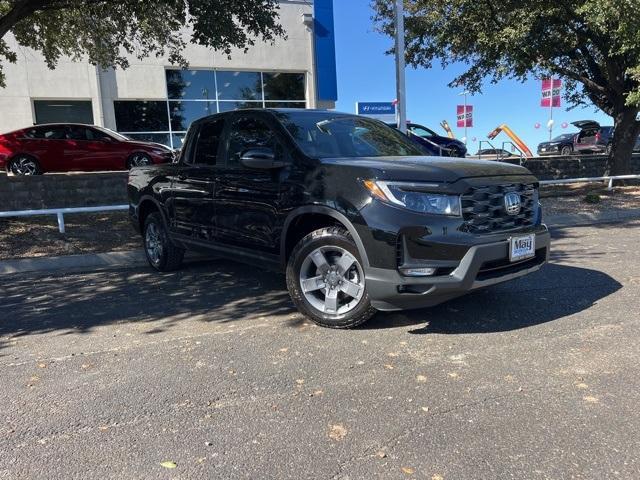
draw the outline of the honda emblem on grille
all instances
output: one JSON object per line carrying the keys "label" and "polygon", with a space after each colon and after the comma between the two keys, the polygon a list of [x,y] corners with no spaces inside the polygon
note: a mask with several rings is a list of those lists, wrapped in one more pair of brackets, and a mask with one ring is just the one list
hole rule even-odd
{"label": "honda emblem on grille", "polygon": [[504,195],[504,204],[505,210],[508,215],[519,215],[521,208],[521,198],[519,194],[514,192],[510,192]]}

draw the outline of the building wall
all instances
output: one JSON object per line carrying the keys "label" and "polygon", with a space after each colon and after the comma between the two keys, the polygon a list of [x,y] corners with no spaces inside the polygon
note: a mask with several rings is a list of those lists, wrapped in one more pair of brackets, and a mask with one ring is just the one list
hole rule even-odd
{"label": "building wall", "polygon": [[[94,123],[115,129],[116,125],[113,104],[113,100],[164,100],[168,97],[164,70],[172,65],[164,58],[130,59],[130,69],[101,71],[86,62],[74,62],[67,58],[61,58],[55,70],[48,69],[41,55],[33,50],[21,47],[9,36],[9,46],[18,53],[18,64],[4,64],[7,80],[7,87],[0,90],[0,133],[28,126],[34,123],[33,100],[91,100],[93,105]],[[313,13],[313,3],[308,1],[282,1],[280,7],[280,20],[286,31],[288,39],[278,39],[273,45],[259,42],[246,53],[241,50],[232,51],[230,59],[224,54],[191,43],[183,54],[193,69],[223,69],[260,71],[305,72],[307,77],[306,86],[306,101],[308,107],[316,107],[315,78],[313,67],[312,35],[302,20],[302,14]]]}

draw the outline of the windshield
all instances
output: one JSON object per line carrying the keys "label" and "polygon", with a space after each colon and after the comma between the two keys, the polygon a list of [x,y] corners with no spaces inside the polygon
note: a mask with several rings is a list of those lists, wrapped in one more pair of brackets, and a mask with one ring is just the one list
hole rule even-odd
{"label": "windshield", "polygon": [[94,126],[96,129],[108,135],[117,139],[117,140],[124,141],[129,140],[129,137],[127,137],[114,131],[107,128],[98,126]]}
{"label": "windshield", "polygon": [[414,134],[422,138],[428,138],[437,136],[437,134],[433,131],[425,127],[415,125],[410,127],[409,126],[409,130]]}
{"label": "windshield", "polygon": [[553,138],[552,142],[553,141],[564,141],[569,140],[576,134],[563,134]]}
{"label": "windshield", "polygon": [[430,155],[422,147],[398,131],[391,128],[379,121],[353,115],[330,112],[311,112],[307,111],[291,112],[276,111],[276,115],[306,155],[315,158],[348,157],[419,156]]}

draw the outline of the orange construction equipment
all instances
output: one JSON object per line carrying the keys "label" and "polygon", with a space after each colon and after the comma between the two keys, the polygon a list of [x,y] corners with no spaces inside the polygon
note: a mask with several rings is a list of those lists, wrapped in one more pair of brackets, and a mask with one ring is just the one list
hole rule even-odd
{"label": "orange construction equipment", "polygon": [[444,129],[447,134],[448,137],[452,139],[455,139],[455,136],[452,131],[447,121],[445,120],[443,120],[440,125]]}
{"label": "orange construction equipment", "polygon": [[512,140],[517,148],[528,158],[533,157],[533,154],[524,142],[505,124],[502,124],[491,132],[486,136],[492,141],[499,133],[503,132]]}

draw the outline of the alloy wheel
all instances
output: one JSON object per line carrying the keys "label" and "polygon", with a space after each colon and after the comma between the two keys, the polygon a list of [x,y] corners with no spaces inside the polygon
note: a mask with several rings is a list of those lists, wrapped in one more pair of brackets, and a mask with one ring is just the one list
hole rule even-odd
{"label": "alloy wheel", "polygon": [[139,153],[133,155],[130,160],[130,166],[133,167],[138,167],[151,165],[151,161],[148,156]]}
{"label": "alloy wheel", "polygon": [[149,223],[145,233],[145,248],[149,258],[154,265],[158,265],[161,261],[164,249],[162,234],[159,227],[154,223]]}
{"label": "alloy wheel", "polygon": [[365,282],[363,270],[358,260],[348,250],[335,246],[322,246],[312,251],[304,260],[300,269],[299,279],[302,292],[307,302],[320,312],[330,315],[342,315],[346,314],[355,308],[363,297],[365,289]]}
{"label": "alloy wheel", "polygon": [[37,164],[35,160],[29,157],[18,157],[12,161],[11,166],[11,172],[15,175],[36,175],[38,172],[38,168]]}

